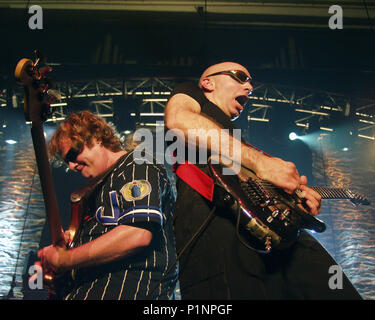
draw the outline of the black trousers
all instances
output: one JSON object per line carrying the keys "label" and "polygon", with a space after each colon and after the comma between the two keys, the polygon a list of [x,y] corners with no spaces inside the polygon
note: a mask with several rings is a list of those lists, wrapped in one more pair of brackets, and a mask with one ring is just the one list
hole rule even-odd
{"label": "black trousers", "polygon": [[335,261],[313,236],[303,231],[294,245],[286,250],[273,252],[267,255],[257,253],[242,246],[235,236],[224,246],[215,246],[205,252],[187,254],[180,262],[180,280],[182,299],[203,299],[212,300],[221,299],[273,300],[358,300],[362,298]]}

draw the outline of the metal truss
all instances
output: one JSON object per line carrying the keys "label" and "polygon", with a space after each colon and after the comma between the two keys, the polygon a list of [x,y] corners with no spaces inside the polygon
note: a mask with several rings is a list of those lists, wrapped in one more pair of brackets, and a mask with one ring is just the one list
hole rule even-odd
{"label": "metal truss", "polygon": [[257,121],[270,122],[272,112],[282,104],[287,105],[293,110],[293,120],[296,126],[303,128],[305,132],[318,129],[324,131],[335,131],[335,127],[344,123],[352,125],[352,130],[357,132],[359,137],[375,140],[375,101],[370,99],[356,98],[328,92],[265,84],[260,84],[255,87],[250,99],[252,106],[248,113],[248,121]]}
{"label": "metal truss", "polygon": [[[57,89],[61,93],[62,97],[61,101],[51,104],[53,111],[53,117],[48,121],[60,121],[66,118],[68,112],[73,111],[87,109],[102,117],[113,117],[115,112],[113,104],[115,97],[122,96],[125,98],[132,98],[137,104],[137,108],[136,112],[131,112],[129,116],[136,117],[138,126],[152,126],[156,119],[163,122],[164,111],[165,105],[172,90],[176,83],[175,80],[158,78],[141,78],[125,80],[123,79],[107,80],[93,80],[86,82],[75,82],[71,81],[63,83],[57,83]],[[129,112],[125,102],[122,106],[124,114]]]}
{"label": "metal truss", "polygon": [[7,91],[5,88],[0,94],[0,107],[6,107],[7,105],[6,97],[7,95]]}
{"label": "metal truss", "polygon": [[[250,106],[247,112],[248,121],[260,121],[272,123],[272,114],[283,108],[292,114],[294,124],[307,132],[312,130],[335,131],[335,127],[342,122],[350,123],[359,137],[368,139],[375,140],[375,100],[355,98],[333,93],[271,84],[259,83],[255,85],[249,101]],[[53,116],[46,121],[58,122],[64,120],[69,112],[87,109],[102,117],[113,118],[115,112],[133,117],[138,127],[155,127],[159,121],[163,121],[164,109],[168,99],[178,80],[173,78],[166,78],[150,77],[148,78],[116,79],[101,79],[86,81],[69,81],[56,83],[56,89],[61,93],[62,99],[51,104]],[[120,111],[114,111],[114,100],[119,96],[126,98],[132,98],[136,105],[135,109],[129,109],[126,103],[122,104]],[[3,109],[9,101],[14,102],[14,97],[7,99],[5,89],[0,100]],[[18,87],[13,91],[19,102],[23,99],[22,88]]]}

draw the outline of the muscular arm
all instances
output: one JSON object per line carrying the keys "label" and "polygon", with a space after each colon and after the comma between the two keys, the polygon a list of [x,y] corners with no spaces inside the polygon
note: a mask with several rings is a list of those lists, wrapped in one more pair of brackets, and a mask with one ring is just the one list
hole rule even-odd
{"label": "muscular arm", "polygon": [[[181,130],[186,138],[188,138],[188,129],[195,129],[200,130],[200,138],[207,142],[207,148],[214,153],[221,154],[229,158],[233,158],[230,153],[233,149],[234,142],[234,138],[224,132],[229,142],[229,148],[220,149],[220,142],[212,142],[208,133],[211,129],[220,131],[220,126],[210,119],[200,113],[201,109],[199,103],[194,99],[187,95],[179,93],[173,96],[169,101],[165,110],[165,121],[167,129],[177,129]],[[261,178],[270,182],[282,188],[291,193],[297,189],[301,184],[300,178],[297,169],[293,163],[284,161],[281,158],[269,157],[241,143],[241,164],[252,170]]]}
{"label": "muscular arm", "polygon": [[56,247],[52,246],[46,247],[39,251],[38,255],[41,259],[43,268],[50,269],[56,272],[65,271],[71,269],[98,265],[110,262],[132,254],[138,250],[149,245],[153,236],[150,231],[140,228],[124,225],[120,225],[94,240],[72,249],[67,249],[64,247]]}

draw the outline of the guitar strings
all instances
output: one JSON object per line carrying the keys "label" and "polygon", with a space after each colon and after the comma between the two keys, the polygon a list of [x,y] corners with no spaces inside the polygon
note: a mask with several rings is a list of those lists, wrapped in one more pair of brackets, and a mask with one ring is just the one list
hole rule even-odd
{"label": "guitar strings", "polygon": [[[320,191],[332,196],[334,195],[337,196],[343,197],[347,197],[347,195],[345,192],[344,188],[331,188],[321,187],[317,186],[319,187],[309,187],[312,189],[316,191]],[[266,180],[258,179],[251,179],[252,181],[256,183],[260,186],[263,187],[267,187],[267,188],[272,190],[273,191],[282,191],[283,189],[279,187],[276,186],[270,182]]]}

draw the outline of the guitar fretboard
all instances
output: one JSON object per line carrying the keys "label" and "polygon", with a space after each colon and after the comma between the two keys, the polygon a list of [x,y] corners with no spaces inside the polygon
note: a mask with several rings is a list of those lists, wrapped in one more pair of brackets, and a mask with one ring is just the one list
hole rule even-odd
{"label": "guitar fretboard", "polygon": [[318,187],[309,187],[319,193],[322,197],[324,199],[352,199],[355,197],[354,196],[348,189],[340,188],[319,187]]}

